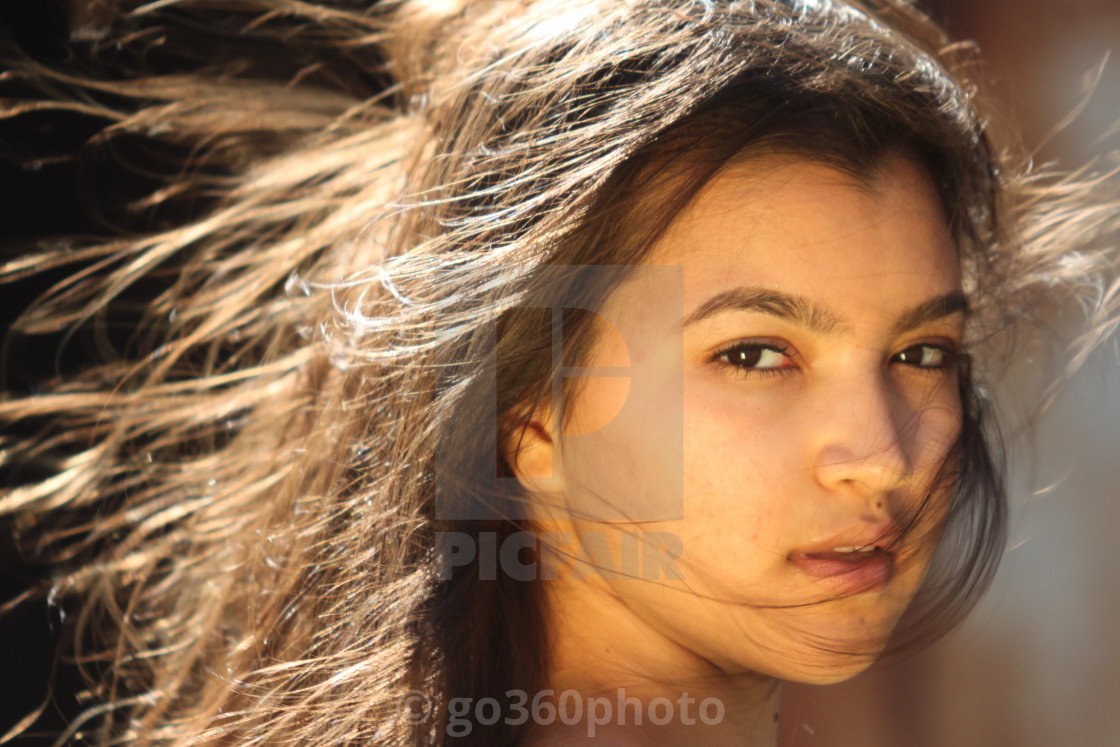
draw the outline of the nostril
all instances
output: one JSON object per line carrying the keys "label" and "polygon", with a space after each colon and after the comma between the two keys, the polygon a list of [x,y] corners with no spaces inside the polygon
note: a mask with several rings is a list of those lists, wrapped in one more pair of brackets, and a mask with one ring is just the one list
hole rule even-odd
{"label": "nostril", "polygon": [[874,502],[868,502],[877,510],[884,511],[885,495],[906,485],[914,475],[912,466],[901,449],[857,449],[841,444],[835,444],[818,452],[815,470],[819,482],[826,487],[848,491],[853,490],[864,494]]}

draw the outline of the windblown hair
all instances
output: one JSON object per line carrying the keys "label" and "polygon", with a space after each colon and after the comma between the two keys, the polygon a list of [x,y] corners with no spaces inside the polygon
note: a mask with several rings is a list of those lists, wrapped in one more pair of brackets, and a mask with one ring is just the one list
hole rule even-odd
{"label": "windblown hair", "polygon": [[[137,206],[190,214],[173,227],[102,241],[49,243],[1,268],[6,281],[57,268],[75,268],[22,315],[14,331],[25,335],[89,329],[106,342],[105,361],[0,403],[0,416],[27,434],[2,444],[12,481],[0,504],[29,550],[58,564],[51,594],[79,599],[74,645],[97,703],[71,728],[102,744],[440,744],[447,697],[534,690],[543,679],[547,637],[539,585],[506,578],[482,582],[476,567],[440,580],[433,546],[436,530],[513,532],[518,523],[502,518],[517,495],[478,494],[469,476],[494,471],[498,443],[525,424],[501,417],[492,437],[478,438],[478,423],[544,397],[557,372],[534,308],[591,305],[611,290],[573,279],[565,288],[541,281],[544,266],[633,266],[692,195],[730,160],[762,152],[814,158],[865,178],[891,152],[918,160],[934,180],[958,245],[972,309],[973,352],[982,365],[986,339],[1029,321],[1044,297],[1081,304],[1094,332],[1078,341],[1080,357],[1115,326],[1116,291],[1101,278],[1113,209],[1080,182],[1039,176],[991,142],[967,72],[972,58],[909,5],[883,0],[847,4],[822,0],[505,0],[473,3],[264,0],[113,0],[74,8],[74,42],[104,62],[87,73],[61,72],[22,58],[10,61],[4,85],[37,86],[45,96],[4,102],[6,117],[50,106],[107,119],[97,145],[128,137],[165,142],[164,156],[183,155],[185,167]],[[976,371],[960,378],[965,424],[949,473],[955,482],[946,552],[927,582],[899,644],[927,642],[959,622],[990,579],[1002,550],[1005,504],[999,460]],[[435,510],[437,486],[457,501],[485,501],[494,519],[442,522]],[[397,711],[409,689],[435,694],[433,719],[417,726]],[[520,729],[500,724],[471,734],[477,744],[516,744]],[[135,332],[120,352],[109,346],[108,318],[130,320]],[[578,356],[592,334],[587,322],[564,329],[564,344]],[[446,457],[463,484],[436,486],[436,456]],[[497,406],[481,383],[497,344]]]}

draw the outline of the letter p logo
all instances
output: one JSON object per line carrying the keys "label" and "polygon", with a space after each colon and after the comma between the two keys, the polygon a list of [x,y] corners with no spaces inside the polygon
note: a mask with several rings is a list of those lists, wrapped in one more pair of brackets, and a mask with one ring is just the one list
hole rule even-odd
{"label": "letter p logo", "polygon": [[[552,475],[539,481],[550,503],[572,504],[584,519],[606,521],[646,521],[679,518],[683,515],[682,283],[680,266],[548,266],[539,268],[535,286],[551,290],[524,301],[522,307],[550,313],[552,370],[550,411],[558,424],[566,407],[576,402],[577,419],[565,420],[561,437],[565,463],[580,464],[579,475],[552,463]],[[497,346],[492,344],[490,356],[465,389],[459,421],[449,442],[462,446],[467,433],[477,435],[478,457],[469,461],[444,448],[436,455],[436,519],[524,519],[533,515],[517,478],[497,475],[497,425],[506,413],[497,412]],[[590,365],[564,359],[566,313],[574,310],[598,315],[593,336],[597,351],[609,351],[603,361]],[[621,273],[625,297],[639,303],[602,303],[595,290],[614,287]],[[657,469],[656,490],[643,480],[634,480],[635,470]],[[646,463],[634,459],[620,470],[620,455],[641,454]],[[594,402],[596,407],[578,407],[584,402]]]}

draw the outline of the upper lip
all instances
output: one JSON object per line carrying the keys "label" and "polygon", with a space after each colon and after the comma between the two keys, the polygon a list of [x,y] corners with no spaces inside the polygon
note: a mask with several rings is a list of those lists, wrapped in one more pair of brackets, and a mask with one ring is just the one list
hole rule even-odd
{"label": "upper lip", "polygon": [[883,549],[888,549],[895,544],[902,534],[900,526],[891,522],[876,524],[867,524],[847,528],[828,538],[797,549],[790,556],[805,556],[823,553],[831,553],[835,548],[850,547],[861,548],[871,546],[876,546]]}

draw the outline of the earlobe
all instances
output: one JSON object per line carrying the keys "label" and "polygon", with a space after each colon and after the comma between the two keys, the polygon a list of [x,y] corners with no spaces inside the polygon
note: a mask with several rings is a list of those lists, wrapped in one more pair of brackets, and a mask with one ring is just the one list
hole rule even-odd
{"label": "earlobe", "polygon": [[548,427],[547,413],[535,413],[528,419],[520,419],[513,415],[507,415],[506,420],[505,436],[500,445],[504,459],[523,487],[530,492],[540,492],[554,489],[554,471],[555,443]]}

